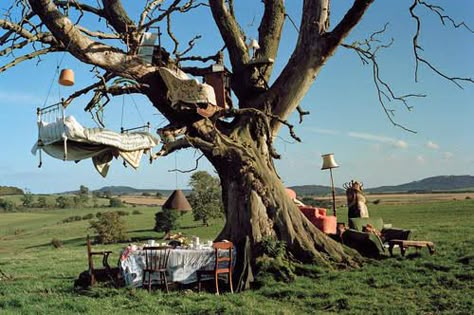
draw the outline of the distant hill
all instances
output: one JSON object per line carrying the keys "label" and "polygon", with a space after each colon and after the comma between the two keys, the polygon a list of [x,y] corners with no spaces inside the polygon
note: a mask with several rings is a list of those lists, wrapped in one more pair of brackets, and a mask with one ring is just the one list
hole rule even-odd
{"label": "distant hill", "polygon": [[421,192],[419,193],[428,192],[444,192],[467,191],[474,191],[474,176],[467,175],[455,176],[439,176],[431,177],[416,181],[394,186],[383,186],[374,188],[366,189],[366,193],[410,193]]}
{"label": "distant hill", "polygon": [[[474,191],[474,176],[467,175],[457,176],[437,176],[428,178],[399,185],[370,188],[364,189],[368,193],[402,193],[445,192],[468,191]],[[143,189],[126,186],[106,186],[94,191],[103,193],[109,191],[114,195],[142,195],[143,193],[154,194],[159,192],[164,196],[169,196],[173,191],[173,189]],[[295,191],[298,196],[327,196],[331,194],[331,187],[320,185],[302,185],[288,187]],[[345,194],[344,189],[336,187],[336,195]],[[13,187],[6,187],[19,190],[16,194],[23,194],[23,190]],[[190,193],[190,190],[182,190],[186,195]],[[0,186],[0,191],[6,186]],[[78,193],[76,191],[67,193]]]}
{"label": "distant hill", "polygon": [[0,196],[11,195],[23,195],[24,193],[22,189],[16,187],[8,186],[0,186]]}
{"label": "distant hill", "polygon": [[[418,181],[415,181],[399,185],[389,186],[383,186],[372,188],[366,188],[364,192],[373,194],[378,193],[412,193],[449,192],[474,191],[474,176],[466,175],[456,176],[450,175],[452,176],[438,176],[426,178]],[[302,186],[296,186],[288,187],[295,191],[298,196],[323,196],[331,194],[331,187],[319,185],[304,185]],[[346,192],[341,188],[336,187],[336,194],[343,194]]]}
{"label": "distant hill", "polygon": [[[174,190],[149,189],[145,189],[135,188],[127,186],[108,186],[92,191],[95,192],[99,192],[104,193],[108,191],[110,191],[112,195],[141,195],[144,193],[152,194],[156,194],[158,192],[162,194],[164,196],[169,196]],[[184,193],[187,194],[191,191],[188,190],[183,190]]]}
{"label": "distant hill", "polygon": [[[327,186],[317,185],[304,185],[300,186],[294,186],[288,187],[296,192],[297,196],[319,196],[330,195],[331,193],[331,187]],[[342,189],[336,187],[335,190],[336,194],[340,194],[346,192]]]}

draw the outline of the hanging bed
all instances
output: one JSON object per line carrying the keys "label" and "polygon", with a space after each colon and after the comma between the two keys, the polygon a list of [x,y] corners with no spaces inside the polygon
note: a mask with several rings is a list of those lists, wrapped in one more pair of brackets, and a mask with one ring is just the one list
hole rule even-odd
{"label": "hanging bed", "polygon": [[159,139],[147,131],[141,131],[125,132],[119,133],[102,128],[85,128],[72,116],[65,116],[61,102],[38,110],[38,141],[33,145],[32,152],[35,156],[39,150],[40,158],[40,167],[42,163],[41,158],[41,151],[45,152],[49,155],[55,158],[67,161],[78,161],[91,158],[95,168],[104,178],[107,175],[112,159],[120,157],[129,165],[136,169],[139,167],[140,161],[144,153],[148,152],[160,142]]}

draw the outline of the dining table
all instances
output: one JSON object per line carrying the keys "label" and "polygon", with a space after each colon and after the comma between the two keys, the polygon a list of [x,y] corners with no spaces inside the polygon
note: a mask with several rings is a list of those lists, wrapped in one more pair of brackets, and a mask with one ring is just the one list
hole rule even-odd
{"label": "dining table", "polygon": [[[213,247],[203,246],[198,248],[171,248],[167,265],[167,278],[168,282],[174,282],[186,284],[197,282],[197,270],[213,270],[215,263],[215,256]],[[142,248],[134,246],[130,246],[122,251],[119,263],[119,266],[126,286],[131,287],[142,287],[143,270],[145,267],[145,254]],[[224,251],[218,255],[225,255]],[[235,258],[235,249],[233,255]]]}

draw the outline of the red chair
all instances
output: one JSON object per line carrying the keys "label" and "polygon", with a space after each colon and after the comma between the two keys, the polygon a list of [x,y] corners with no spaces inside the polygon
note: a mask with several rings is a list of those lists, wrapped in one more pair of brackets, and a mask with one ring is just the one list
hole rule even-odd
{"label": "red chair", "polygon": [[[201,284],[202,276],[207,275],[212,275],[215,282],[216,294],[219,295],[218,278],[220,274],[227,274],[229,286],[231,293],[233,293],[232,274],[232,264],[233,242],[216,242],[213,244],[215,261],[214,268],[211,270],[197,270],[198,287],[198,291],[201,292]],[[219,255],[219,250],[227,250],[227,256]]]}

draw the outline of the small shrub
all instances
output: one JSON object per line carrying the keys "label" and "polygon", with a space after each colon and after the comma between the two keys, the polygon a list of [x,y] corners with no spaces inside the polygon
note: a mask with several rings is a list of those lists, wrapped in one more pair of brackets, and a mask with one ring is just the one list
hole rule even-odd
{"label": "small shrub", "polygon": [[60,239],[54,238],[51,241],[51,245],[55,248],[61,248],[63,245],[62,241],[58,240]]}
{"label": "small shrub", "polygon": [[173,229],[175,229],[179,227],[177,220],[179,216],[179,212],[175,210],[169,209],[162,209],[162,211],[155,214],[155,225],[154,230],[158,232],[163,232],[167,233],[169,232]]}
{"label": "small shrub", "polygon": [[295,265],[287,255],[286,244],[287,243],[268,237],[262,239],[260,245],[260,249],[264,255],[257,259],[257,265],[258,273],[257,280],[260,276],[264,279],[269,276],[273,277],[274,280],[278,281],[291,282],[296,278],[295,269]]}
{"label": "small shrub", "polygon": [[118,198],[110,198],[109,201],[109,207],[118,208],[125,207],[124,203]]}
{"label": "small shrub", "polygon": [[373,201],[373,204],[376,205],[380,203],[381,201],[381,199],[377,199]]}
{"label": "small shrub", "polygon": [[97,235],[96,241],[103,244],[114,243],[127,240],[126,228],[125,223],[121,217],[119,216],[117,212],[105,212],[95,221],[90,221],[90,228],[94,230]]}
{"label": "small shrub", "polygon": [[6,212],[11,212],[15,211],[16,207],[14,203],[13,202],[9,200],[5,200],[1,198],[0,199],[0,209],[2,209]]}
{"label": "small shrub", "polygon": [[14,235],[19,235],[24,233],[24,230],[22,229],[17,228],[16,230],[15,228]]}
{"label": "small shrub", "polygon": [[100,218],[102,216],[102,212],[97,212],[95,215],[96,218]]}
{"label": "small shrub", "polygon": [[142,214],[142,212],[138,210],[133,210],[132,214],[134,215],[138,215]]}
{"label": "small shrub", "polygon": [[73,222],[77,221],[81,221],[82,219],[82,217],[77,215],[75,216],[71,216],[64,219],[63,220],[62,222],[65,223]]}
{"label": "small shrub", "polygon": [[82,217],[82,220],[89,220],[94,218],[94,214],[90,213],[85,215]]}
{"label": "small shrub", "polygon": [[472,198],[470,196],[466,196],[465,199],[468,200]]}
{"label": "small shrub", "polygon": [[151,193],[147,192],[143,192],[142,195],[143,196],[148,196],[146,197],[151,196]]}
{"label": "small shrub", "polygon": [[120,210],[115,212],[120,216],[127,216],[131,214],[127,211]]}

